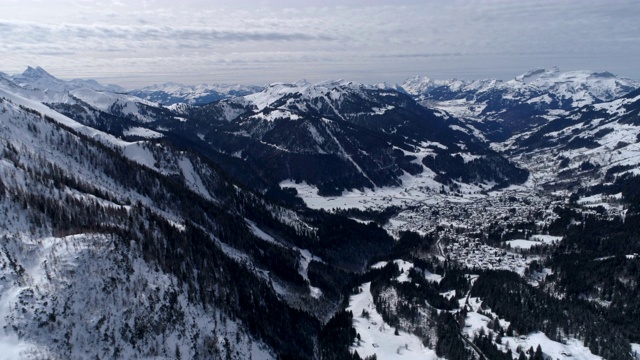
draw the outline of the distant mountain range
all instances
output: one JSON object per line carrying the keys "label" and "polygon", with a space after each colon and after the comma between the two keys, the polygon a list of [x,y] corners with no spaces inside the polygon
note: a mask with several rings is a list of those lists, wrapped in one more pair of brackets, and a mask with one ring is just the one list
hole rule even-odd
{"label": "distant mountain range", "polygon": [[434,80],[424,77],[413,77],[402,84],[402,88],[426,106],[439,109],[472,123],[491,141],[503,141],[515,134],[529,131],[577,108],[619,98],[640,86],[640,81],[618,77],[608,72],[601,73],[585,71],[560,72],[557,67],[547,69],[541,69],[529,71],[508,81],[491,79],[470,81],[464,80]]}
{"label": "distant mountain range", "polygon": [[215,84],[211,85],[204,84],[198,85],[187,85],[175,83],[165,83],[160,85],[153,85],[129,91],[128,93],[146,100],[165,105],[172,105],[178,103],[184,103],[192,105],[201,105],[223,99],[233,97],[242,96],[261,91],[264,87],[260,86]]}
{"label": "distant mountain range", "polygon": [[[0,77],[5,86],[22,95],[48,104],[55,109],[88,125],[127,138],[165,138],[183,146],[205,150],[211,159],[228,167],[231,173],[258,187],[269,187],[285,180],[314,184],[324,195],[340,193],[344,189],[399,186],[407,175],[449,186],[453,180],[471,184],[505,184],[525,181],[527,176],[490,148],[521,154],[537,150],[542,144],[534,139],[545,139],[546,148],[554,151],[547,136],[540,135],[547,129],[554,128],[578,109],[581,117],[614,101],[640,86],[640,81],[619,78],[612,74],[583,71],[561,72],[556,68],[529,71],[508,81],[494,80],[434,80],[424,77],[410,78],[401,85],[387,84],[367,85],[341,80],[313,84],[303,81],[292,84],[278,83],[267,86],[213,85],[188,86],[172,83],[151,86],[128,92],[115,85],[104,86],[92,80],[59,80],[41,68],[28,67],[22,74]],[[618,109],[615,116],[622,117],[629,106]],[[528,167],[532,165],[516,160],[517,165]],[[579,133],[576,138],[591,136]],[[554,152],[556,159],[565,156]],[[576,140],[567,146],[578,146]],[[604,163],[596,158],[591,163]]]}

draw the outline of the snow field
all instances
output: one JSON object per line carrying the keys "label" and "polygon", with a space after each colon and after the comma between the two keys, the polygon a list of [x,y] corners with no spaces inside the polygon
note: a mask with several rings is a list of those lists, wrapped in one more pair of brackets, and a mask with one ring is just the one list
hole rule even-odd
{"label": "snow field", "polygon": [[[360,334],[361,340],[359,345],[356,343],[351,346],[351,351],[357,351],[362,358],[376,354],[379,359],[435,360],[438,359],[434,351],[428,348],[424,347],[420,339],[416,336],[399,330],[399,335],[394,335],[395,329],[391,327],[383,321],[382,317],[376,310],[370,290],[371,283],[365,283],[360,286],[361,292],[350,297],[349,306],[346,310],[352,312],[354,317],[353,324],[358,334]],[[369,314],[369,319],[361,317],[363,310],[367,311]]]}
{"label": "snow field", "polygon": [[153,139],[154,138],[160,138],[164,136],[164,135],[160,133],[146,128],[138,127],[133,127],[131,128],[126,130],[122,133],[126,136],[136,136]]}
{"label": "snow field", "polygon": [[534,246],[545,245],[551,245],[558,242],[562,240],[562,237],[549,235],[532,235],[529,240],[523,239],[517,239],[504,242],[508,244],[513,248],[529,249]]}
{"label": "snow field", "polygon": [[[552,359],[596,360],[603,359],[591,353],[589,349],[583,345],[581,341],[571,338],[567,339],[565,344],[554,341],[550,339],[543,332],[534,332],[529,334],[513,337],[502,337],[502,344],[497,344],[500,349],[505,352],[510,348],[515,360],[519,355],[515,350],[519,346],[525,351],[531,348],[536,349],[539,344],[543,352]],[[482,328],[486,335],[491,331],[486,327],[491,318],[478,313],[482,303],[481,299],[477,298],[469,298],[468,302],[471,307],[472,311],[468,312],[465,321],[465,326],[462,332],[470,339],[477,335]],[[503,319],[499,319],[500,325],[504,328],[508,327],[509,322]],[[461,306],[465,306],[466,298],[461,301]],[[495,316],[490,309],[484,311],[491,313]]]}

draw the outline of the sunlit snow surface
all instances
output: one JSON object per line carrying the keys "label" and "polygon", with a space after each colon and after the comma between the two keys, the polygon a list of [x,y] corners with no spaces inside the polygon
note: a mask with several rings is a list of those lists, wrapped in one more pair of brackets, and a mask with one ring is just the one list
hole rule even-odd
{"label": "sunlit snow surface", "polygon": [[126,136],[137,136],[145,138],[160,138],[164,136],[164,135],[160,133],[146,128],[138,127],[133,127],[122,132]]}
{"label": "sunlit snow surface", "polygon": [[[414,264],[404,260],[398,259],[393,261],[399,268],[401,273],[396,280],[399,282],[405,282],[410,281],[409,275],[409,271],[414,268]],[[433,282],[438,282],[438,283],[442,280],[442,276],[437,274],[433,274],[427,270],[422,270],[422,273],[426,280]],[[389,263],[386,261],[380,261],[371,266],[372,269],[380,269],[385,267]]]}
{"label": "sunlit snow surface", "polygon": [[428,176],[415,176],[406,175],[400,178],[404,184],[400,187],[385,187],[381,188],[345,191],[339,196],[331,196],[325,197],[318,195],[318,187],[305,183],[297,183],[288,180],[280,183],[280,187],[291,187],[296,189],[299,197],[303,199],[308,207],[315,209],[347,209],[351,208],[364,209],[377,209],[393,206],[407,206],[417,202],[435,204],[445,199],[452,202],[470,202],[483,196],[477,194],[484,189],[479,186],[461,184],[462,191],[468,192],[463,196],[441,196],[437,191],[442,185]]}
{"label": "sunlit snow surface", "polygon": [[207,199],[212,200],[212,198],[209,192],[204,184],[202,180],[195,170],[191,161],[187,158],[183,158],[178,161],[179,167],[187,185],[194,191],[198,193]]}
{"label": "sunlit snow surface", "polygon": [[[496,344],[501,350],[506,352],[507,347],[511,350],[516,360],[519,355],[515,350],[519,346],[525,351],[531,348],[536,349],[539,344],[543,352],[552,359],[596,360],[602,358],[593,354],[581,341],[571,338],[567,339],[565,344],[554,341],[548,338],[544,333],[538,332],[534,332],[529,334],[513,337],[502,337],[502,344]],[[481,299],[477,298],[469,298],[468,303],[472,310],[467,315],[463,332],[470,339],[480,332],[481,327],[486,335],[490,332],[487,326],[490,319],[486,316],[478,313],[482,303]],[[500,325],[504,328],[508,327],[509,322],[503,319],[499,319]],[[460,300],[461,306],[465,305],[467,298]],[[483,311],[490,312],[490,308]]]}
{"label": "sunlit snow surface", "polygon": [[558,236],[544,235],[533,235],[530,240],[522,239],[518,239],[507,241],[505,242],[513,248],[529,249],[534,246],[546,245],[553,244],[560,241],[563,238]]}
{"label": "sunlit snow surface", "polygon": [[[360,336],[360,342],[356,341],[351,347],[352,352],[357,351],[362,358],[375,354],[380,359],[439,359],[433,349],[424,346],[419,337],[401,330],[395,335],[396,329],[384,322],[381,315],[377,312],[370,289],[371,283],[365,283],[358,287],[359,293],[351,296],[347,310],[352,311],[354,316],[353,325]],[[395,279],[399,282],[405,282],[410,281],[409,270],[414,268],[413,263],[399,259],[392,261],[400,270],[400,275]],[[439,282],[443,277],[423,271],[425,278],[430,281]],[[374,269],[379,269],[387,265],[387,261],[382,261],[370,266]],[[363,317],[363,310],[370,315]]]}
{"label": "sunlit snow surface", "polygon": [[[394,359],[421,360],[438,359],[434,350],[424,347],[420,339],[416,336],[399,330],[399,335],[394,335],[395,329],[391,327],[382,320],[382,316],[376,311],[373,301],[373,297],[370,291],[371,283],[366,283],[360,286],[361,292],[350,297],[349,306],[347,310],[353,312],[354,318],[353,324],[357,332],[361,337],[360,345],[355,344],[351,346],[351,351],[357,351],[362,358],[375,354],[377,355],[378,359]],[[361,316],[364,310],[370,314],[368,319]]]}

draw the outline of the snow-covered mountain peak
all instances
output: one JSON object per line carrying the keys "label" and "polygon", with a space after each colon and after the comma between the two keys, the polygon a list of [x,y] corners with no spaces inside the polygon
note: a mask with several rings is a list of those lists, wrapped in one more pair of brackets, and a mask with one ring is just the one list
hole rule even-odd
{"label": "snow-covered mountain peak", "polygon": [[96,91],[102,91],[118,93],[125,92],[122,87],[115,85],[103,85],[92,79],[84,79],[62,80],[52,75],[42,68],[29,66],[23,73],[12,76],[7,76],[6,79],[21,87],[25,90],[33,92],[34,90],[42,93],[39,100],[49,102],[59,102],[66,98],[69,92],[79,89],[90,89]]}
{"label": "snow-covered mountain peak", "polygon": [[602,101],[606,101],[621,96],[639,86],[640,86],[640,81],[617,77],[617,76],[609,72],[596,72],[584,70],[561,72],[558,67],[553,67],[549,69],[541,69],[533,70],[518,76],[513,80],[505,82],[505,85],[512,88],[555,92],[560,91],[571,94],[565,94],[567,98],[581,90]]}
{"label": "snow-covered mountain peak", "polygon": [[312,84],[312,83],[305,79],[300,79],[293,84],[300,87],[303,86],[307,86]]}
{"label": "snow-covered mountain peak", "polygon": [[143,87],[142,89],[149,90],[163,90],[174,89],[178,89],[186,87],[186,85],[175,82],[169,81],[171,82],[167,82],[160,84],[155,84]]}
{"label": "snow-covered mountain peak", "polygon": [[300,92],[301,89],[305,89],[310,86],[297,86],[294,84],[281,83],[271,83],[267,88],[260,92],[244,96],[243,99],[255,105],[259,111],[268,106],[285,95]]}
{"label": "snow-covered mountain peak", "polygon": [[271,84],[261,92],[254,93],[243,97],[243,100],[235,99],[234,102],[247,102],[253,104],[259,112],[286,96],[298,98],[306,101],[319,98],[327,98],[333,101],[340,100],[345,93],[356,92],[367,89],[376,89],[376,87],[342,79],[337,80],[327,80],[312,84],[305,82],[297,82],[293,84],[280,82]]}
{"label": "snow-covered mountain peak", "polygon": [[435,80],[418,76],[409,79],[402,85],[406,92],[412,96],[423,105],[445,111],[449,114],[476,123],[483,123],[482,127],[490,129],[488,138],[494,141],[503,141],[514,134],[528,131],[579,107],[610,101],[619,98],[640,87],[640,81],[619,77],[607,72],[596,72],[583,70],[563,72],[557,67],[530,70],[507,81],[494,79],[472,80]]}
{"label": "snow-covered mountain peak", "polygon": [[330,80],[325,80],[314,84],[314,86],[319,87],[324,87],[328,88],[333,87],[360,87],[364,86],[363,84],[352,82],[354,81],[348,81],[344,79],[328,79]]}
{"label": "snow-covered mountain peak", "polygon": [[392,83],[382,82],[377,84],[376,84],[372,87],[382,90],[392,90],[404,93],[406,93],[406,92],[402,86],[396,83]]}
{"label": "snow-covered mountain peak", "polygon": [[516,82],[517,81],[526,83],[530,83],[540,78],[551,78],[558,75],[560,73],[560,69],[556,66],[555,66],[548,69],[540,68],[528,71],[522,74],[515,77]]}
{"label": "snow-covered mountain peak", "polygon": [[89,106],[96,110],[108,114],[127,117],[131,120],[138,122],[148,122],[153,121],[153,116],[149,115],[149,110],[158,109],[158,105],[137,97],[121,93],[118,86],[112,85],[104,86],[93,80],[78,79],[67,81],[56,78],[40,68],[29,67],[23,74],[8,78],[0,78],[0,91],[5,91],[22,97],[38,103],[46,103],[48,107],[61,109],[70,106]]}
{"label": "snow-covered mountain peak", "polygon": [[28,66],[26,70],[19,76],[26,79],[38,79],[45,78],[54,79],[58,80],[56,78],[41,67],[38,66],[34,68],[30,66]]}
{"label": "snow-covered mountain peak", "polygon": [[40,67],[33,68],[30,65],[23,73],[15,75],[11,78],[12,81],[21,86],[26,88],[46,90],[50,89],[55,90],[63,90],[65,82],[55,77]]}
{"label": "snow-covered mountain peak", "polygon": [[481,80],[472,80],[448,79],[442,80],[434,79],[424,76],[415,76],[406,80],[401,86],[403,91],[411,95],[417,96],[428,93],[435,89],[445,87],[453,91],[467,90],[467,88],[474,89],[479,89],[487,86],[485,84],[497,81],[493,79]]}
{"label": "snow-covered mountain peak", "polygon": [[409,94],[418,94],[426,92],[429,88],[432,83],[431,78],[424,76],[415,76],[408,79],[402,84],[402,88]]}

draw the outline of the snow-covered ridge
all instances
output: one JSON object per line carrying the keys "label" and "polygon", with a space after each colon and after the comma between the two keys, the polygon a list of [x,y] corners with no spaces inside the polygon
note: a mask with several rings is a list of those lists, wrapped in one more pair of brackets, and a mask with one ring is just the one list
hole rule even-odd
{"label": "snow-covered ridge", "polygon": [[35,68],[29,67],[21,74],[6,77],[0,80],[0,86],[11,93],[16,94],[28,99],[43,103],[76,105],[80,102],[85,103],[100,111],[119,116],[125,116],[140,122],[149,122],[155,120],[147,112],[145,108],[153,107],[157,108],[158,104],[125,93],[121,87],[113,85],[102,85],[94,80],[60,80],[39,67]]}
{"label": "snow-covered ridge", "polygon": [[493,79],[469,80],[452,79],[446,80],[435,80],[419,76],[408,79],[401,87],[424,106],[440,110],[465,122],[481,137],[496,142],[503,142],[513,136],[537,129],[553,120],[566,115],[578,108],[614,100],[622,97],[640,87],[640,81],[616,76],[608,72],[576,71],[561,72],[558,67],[546,69],[537,69],[526,72],[508,81]]}
{"label": "snow-covered ridge", "polygon": [[188,85],[172,82],[147,86],[142,88],[129,91],[129,93],[147,100],[156,102],[160,102],[166,105],[171,105],[181,103],[196,105],[207,103],[221,99],[242,96],[263,90],[264,86],[233,84],[210,84]]}
{"label": "snow-covered ridge", "polygon": [[272,83],[262,91],[257,93],[245,96],[244,99],[255,106],[257,111],[261,111],[286,96],[294,96],[308,100],[319,98],[327,98],[334,101],[341,99],[346,92],[366,90],[375,90],[377,87],[340,79],[336,80],[328,80],[312,84],[305,81],[297,82],[293,84],[283,83]]}
{"label": "snow-covered ridge", "polygon": [[191,93],[195,92],[196,95],[207,90],[215,90],[222,93],[227,93],[235,91],[240,91],[253,88],[260,88],[260,86],[233,84],[209,84],[189,85],[173,82],[169,82],[167,83],[150,85],[140,88],[140,90],[153,91],[164,91],[177,94],[184,93]]}
{"label": "snow-covered ridge", "polygon": [[[466,80],[453,79],[445,80],[433,80],[427,77],[417,76],[409,79],[402,84],[403,89],[425,105],[445,111],[457,117],[471,119],[479,121],[487,117],[501,119],[505,110],[527,103],[535,114],[547,110],[546,117],[553,116],[552,111],[559,110],[566,111],[570,109],[616,99],[640,87],[640,81],[616,76],[607,72],[575,71],[561,72],[559,68],[554,68],[532,70],[507,81],[494,79]],[[515,116],[523,117],[520,109]]]}
{"label": "snow-covered ridge", "polygon": [[437,80],[424,76],[415,76],[408,79],[402,84],[400,85],[403,90],[412,95],[417,95],[426,93],[435,88],[443,86],[448,86],[454,89],[458,89],[462,86],[472,83],[468,81],[454,79],[444,80]]}
{"label": "snow-covered ridge", "polygon": [[422,76],[418,76],[408,79],[402,84],[402,88],[411,95],[420,95],[427,94],[432,90],[439,87],[445,87],[452,92],[463,92],[467,91],[482,92],[493,90],[502,90],[517,94],[525,94],[533,91],[542,92],[553,92],[566,98],[572,98],[576,96],[590,96],[602,100],[609,100],[619,97],[640,86],[640,81],[631,79],[618,77],[608,72],[601,73],[583,70],[577,71],[561,72],[558,67],[553,68],[532,70],[517,76],[513,80],[504,81],[496,79],[468,80],[451,79],[445,80],[435,80]]}
{"label": "snow-covered ridge", "polygon": [[[390,87],[379,85],[370,85],[340,79],[336,80],[327,80],[312,84],[305,80],[301,80],[295,83],[276,82],[265,87],[262,91],[240,97],[229,98],[214,104],[217,110],[217,115],[219,119],[231,121],[244,116],[250,119],[272,121],[279,119],[298,120],[306,114],[329,113],[331,117],[336,117],[343,120],[360,116],[382,115],[396,107],[381,102],[379,97],[397,96],[399,92]],[[347,110],[341,106],[348,101],[349,105],[367,103],[365,107],[354,107]]]}
{"label": "snow-covered ridge", "polygon": [[[81,124],[76,121],[53,110],[39,101],[33,100],[11,92],[6,89],[0,83],[0,98],[4,98],[12,102],[16,107],[20,106],[38,112],[41,116],[45,116],[58,123],[96,140],[104,144],[120,151],[128,158],[140,164],[160,172],[163,172],[155,166],[156,161],[150,150],[144,146],[144,142],[128,142],[120,139],[112,135]],[[146,135],[151,135],[151,132],[147,132]]]}
{"label": "snow-covered ridge", "polygon": [[131,117],[141,122],[153,122],[154,118],[146,114],[142,107],[156,107],[159,105],[133,96],[103,91],[98,91],[87,88],[71,90],[69,93],[74,99],[78,99],[105,113],[109,113]]}

